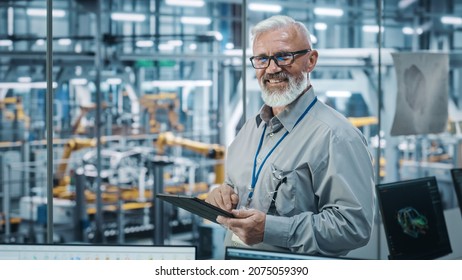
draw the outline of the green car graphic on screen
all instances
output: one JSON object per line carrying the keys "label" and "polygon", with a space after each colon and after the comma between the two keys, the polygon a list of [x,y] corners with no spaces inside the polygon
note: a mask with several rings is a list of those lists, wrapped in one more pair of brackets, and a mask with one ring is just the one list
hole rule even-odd
{"label": "green car graphic on screen", "polygon": [[418,212],[415,208],[411,207],[407,207],[399,210],[397,214],[397,219],[404,233],[412,237],[417,238],[420,236],[425,235],[429,227],[427,218],[423,215]]}

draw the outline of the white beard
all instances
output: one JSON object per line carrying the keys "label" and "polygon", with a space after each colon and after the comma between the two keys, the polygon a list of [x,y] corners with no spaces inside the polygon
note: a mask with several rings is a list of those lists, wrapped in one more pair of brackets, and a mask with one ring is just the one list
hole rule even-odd
{"label": "white beard", "polygon": [[293,76],[288,76],[289,81],[288,88],[285,90],[277,91],[279,90],[270,90],[265,87],[262,83],[263,78],[259,81],[262,91],[261,96],[265,104],[271,107],[280,107],[285,106],[291,103],[307,88],[308,84],[307,72],[302,72],[301,77],[294,78]]}

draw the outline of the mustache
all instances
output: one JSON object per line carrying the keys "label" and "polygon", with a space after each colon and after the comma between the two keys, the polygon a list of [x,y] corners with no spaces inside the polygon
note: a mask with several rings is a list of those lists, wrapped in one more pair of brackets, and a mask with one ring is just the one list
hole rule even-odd
{"label": "mustache", "polygon": [[283,72],[278,72],[280,73],[268,73],[264,74],[262,78],[265,80],[276,79],[288,79],[289,77],[289,75]]}

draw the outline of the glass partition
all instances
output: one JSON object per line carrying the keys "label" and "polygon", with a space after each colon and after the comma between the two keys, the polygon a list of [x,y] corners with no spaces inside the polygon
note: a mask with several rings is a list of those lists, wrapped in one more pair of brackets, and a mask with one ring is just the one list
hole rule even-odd
{"label": "glass partition", "polygon": [[[180,210],[167,207],[156,209],[166,216],[156,230],[154,193],[160,191],[185,194],[203,197],[211,188],[223,182],[226,149],[246,119],[253,118],[262,105],[259,86],[248,58],[253,54],[248,31],[261,20],[276,14],[288,15],[306,24],[311,33],[313,46],[319,53],[318,63],[310,78],[317,97],[346,116],[366,136],[377,172],[377,184],[436,175],[445,209],[457,207],[450,174],[450,168],[460,167],[461,103],[461,17],[462,4],[457,1],[339,1],[335,0],[273,1],[209,0],[90,1],[82,0],[53,1],[53,38],[47,39],[46,0],[0,2],[0,5],[0,237],[0,241],[7,243],[46,243],[47,211],[53,211],[53,242],[117,243],[140,242],[151,244],[156,242],[154,235],[162,234],[165,243],[185,242],[203,246],[199,237],[209,231],[222,236],[223,229],[203,225],[198,218]],[[46,52],[48,39],[53,43],[53,112],[46,112]],[[51,149],[53,157],[53,207],[47,207],[47,154]],[[47,145],[47,133],[51,130],[53,137],[52,146]],[[47,114],[51,114],[52,124],[47,126]],[[406,110],[416,112],[410,120]]]}

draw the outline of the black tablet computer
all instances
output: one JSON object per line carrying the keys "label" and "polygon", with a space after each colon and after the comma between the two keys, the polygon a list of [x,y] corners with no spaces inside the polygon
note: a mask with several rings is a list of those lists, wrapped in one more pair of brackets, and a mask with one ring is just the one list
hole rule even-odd
{"label": "black tablet computer", "polygon": [[216,220],[217,216],[234,217],[233,214],[220,208],[206,202],[198,198],[184,195],[161,194],[157,194],[156,197],[160,199],[170,203],[176,206],[184,209],[203,218],[207,219],[213,222],[217,223]]}

